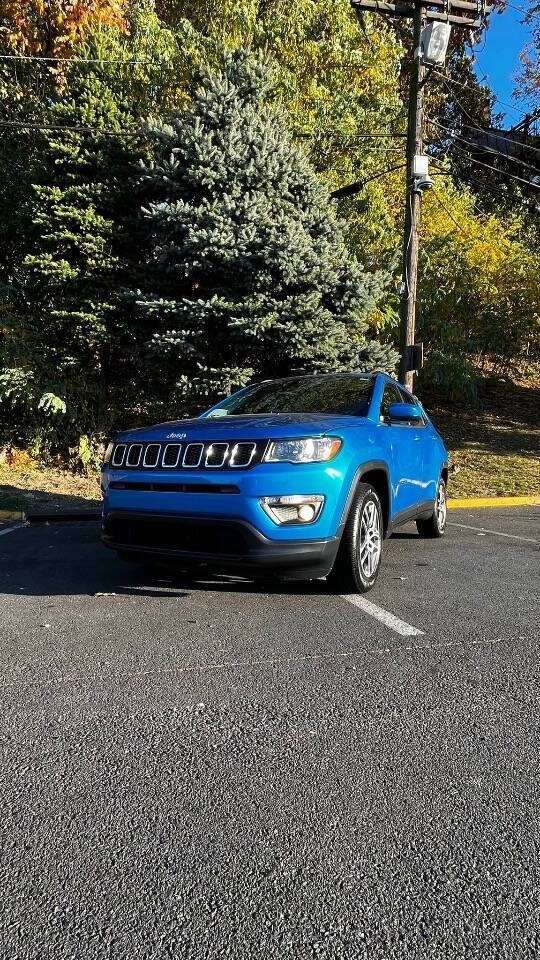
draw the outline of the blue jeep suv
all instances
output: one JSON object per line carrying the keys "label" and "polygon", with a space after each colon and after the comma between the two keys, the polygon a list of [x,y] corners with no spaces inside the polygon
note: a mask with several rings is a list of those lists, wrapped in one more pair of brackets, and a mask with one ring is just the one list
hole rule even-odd
{"label": "blue jeep suv", "polygon": [[299,579],[330,577],[339,591],[367,591],[374,585],[380,566],[383,541],[400,524],[414,519],[421,536],[442,537],[446,523],[447,454],[442,440],[417,399],[388,376],[341,373],[307,375],[262,382],[243,388],[196,418],[123,432],[107,450],[102,475],[103,502],[102,542],[126,560],[174,560],[183,570],[202,569],[235,573],[253,579],[277,576]]}

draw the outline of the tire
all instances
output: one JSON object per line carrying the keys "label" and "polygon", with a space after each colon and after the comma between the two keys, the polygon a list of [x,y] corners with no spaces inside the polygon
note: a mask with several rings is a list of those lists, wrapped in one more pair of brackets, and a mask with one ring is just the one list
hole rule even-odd
{"label": "tire", "polygon": [[[350,592],[365,593],[372,589],[377,579],[381,562],[384,530],[381,505],[377,492],[370,484],[359,483],[350,509],[334,566],[327,580],[333,588],[342,593]],[[367,540],[371,545],[370,549],[367,544]]]}
{"label": "tire", "polygon": [[438,483],[436,499],[433,514],[427,519],[418,519],[416,522],[418,532],[422,538],[439,538],[443,536],[446,530],[447,514],[447,502],[446,485],[444,479],[440,478]]}

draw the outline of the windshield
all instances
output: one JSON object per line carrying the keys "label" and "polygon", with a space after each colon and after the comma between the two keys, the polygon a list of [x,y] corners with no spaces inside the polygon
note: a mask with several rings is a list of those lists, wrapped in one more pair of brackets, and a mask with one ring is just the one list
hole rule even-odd
{"label": "windshield", "polygon": [[361,416],[367,415],[371,397],[373,381],[368,377],[348,375],[313,375],[304,377],[297,377],[257,384],[250,387],[242,393],[229,397],[206,416],[213,417],[233,415],[296,413],[338,414]]}

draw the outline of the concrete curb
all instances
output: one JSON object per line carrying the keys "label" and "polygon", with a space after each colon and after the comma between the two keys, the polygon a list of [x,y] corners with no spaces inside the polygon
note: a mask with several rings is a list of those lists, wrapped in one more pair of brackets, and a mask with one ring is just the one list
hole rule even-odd
{"label": "concrete curb", "polygon": [[540,506],[540,496],[526,496],[506,497],[477,498],[450,498],[448,501],[448,508],[453,509],[481,508],[500,507],[525,506]]}

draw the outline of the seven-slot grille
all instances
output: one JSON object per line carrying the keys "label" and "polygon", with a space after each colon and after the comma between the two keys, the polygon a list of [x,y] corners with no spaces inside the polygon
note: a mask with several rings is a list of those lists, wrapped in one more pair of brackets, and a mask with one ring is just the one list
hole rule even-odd
{"label": "seven-slot grille", "polygon": [[196,441],[181,443],[119,443],[115,445],[110,463],[112,468],[181,470],[230,468],[235,469],[251,467],[261,460],[266,444],[252,441],[227,442],[217,441],[205,443]]}

